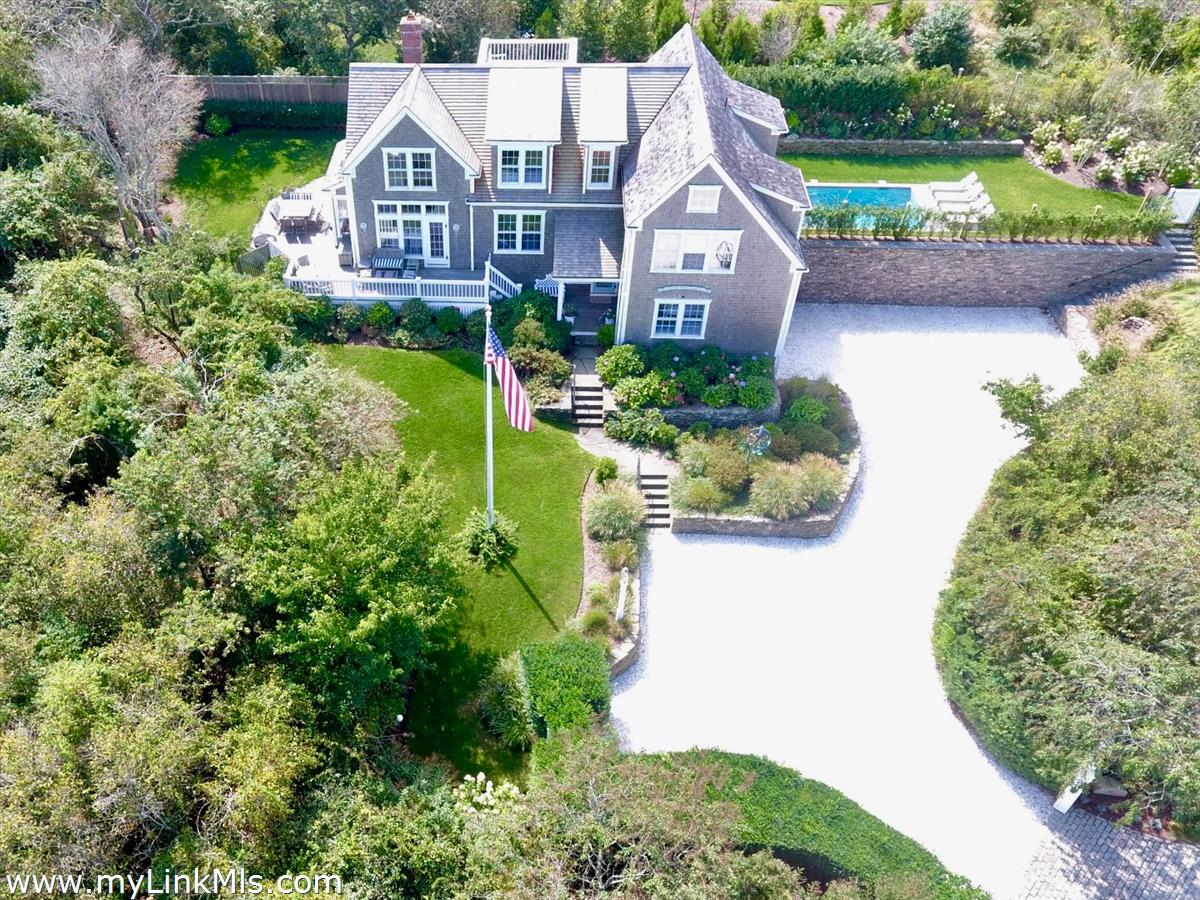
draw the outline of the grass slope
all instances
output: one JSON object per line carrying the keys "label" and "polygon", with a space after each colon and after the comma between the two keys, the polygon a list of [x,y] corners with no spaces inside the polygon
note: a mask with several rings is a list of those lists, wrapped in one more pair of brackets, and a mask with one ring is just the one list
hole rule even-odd
{"label": "grass slope", "polygon": [[1044,172],[1020,158],[869,156],[782,155],[784,161],[800,167],[806,178],[827,182],[871,182],[882,180],[899,183],[959,180],[974,169],[998,211],[1022,212],[1029,210],[1034,202],[1044,209],[1063,212],[1091,212],[1098,203],[1111,212],[1134,212],[1141,206],[1142,198],[1121,193],[1073,186]]}
{"label": "grass slope", "polygon": [[262,214],[266,201],[284,188],[302,185],[323,175],[339,135],[328,132],[245,129],[226,136],[201,140],[189,148],[179,159],[174,189],[183,204],[185,221],[216,236],[237,235],[249,238],[250,229]]}
{"label": "grass slope", "polygon": [[686,761],[725,768],[730,774],[717,796],[738,805],[742,814],[743,839],[748,846],[768,847],[789,863],[801,866],[809,877],[820,880],[857,878],[870,883],[884,876],[915,875],[929,885],[925,897],[941,900],[980,900],[988,895],[947,870],[935,856],[908,837],[879,820],[837,790],[763,758],[714,750],[694,750],[677,755]]}
{"label": "grass slope", "polygon": [[[593,459],[579,447],[570,431],[538,420],[532,433],[517,432],[508,425],[498,390],[493,397],[496,509],[518,523],[519,551],[510,565],[489,574],[474,568],[465,577],[468,593],[460,630],[434,658],[434,676],[415,688],[410,715],[416,752],[437,752],[463,771],[514,772],[523,763],[519,756],[499,751],[480,736],[474,717],[454,715],[469,700],[493,660],[525,641],[552,637],[578,607],[582,581],[581,493]],[[455,532],[472,507],[485,507],[484,397],[482,356],[463,351],[419,352],[360,346],[327,347],[330,360],[396,392],[411,408],[398,427],[402,443],[411,458],[433,457],[432,470],[450,491],[446,527]]]}

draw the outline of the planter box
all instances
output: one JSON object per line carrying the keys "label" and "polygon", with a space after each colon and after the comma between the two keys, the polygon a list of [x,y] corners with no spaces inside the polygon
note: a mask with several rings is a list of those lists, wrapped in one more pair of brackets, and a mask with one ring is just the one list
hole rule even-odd
{"label": "planter box", "polygon": [[858,485],[862,450],[856,450],[850,457],[847,467],[847,487],[832,509],[818,514],[786,521],[778,521],[754,516],[736,516],[672,513],[671,532],[683,534],[701,534],[791,538],[826,538],[835,531],[848,504]]}

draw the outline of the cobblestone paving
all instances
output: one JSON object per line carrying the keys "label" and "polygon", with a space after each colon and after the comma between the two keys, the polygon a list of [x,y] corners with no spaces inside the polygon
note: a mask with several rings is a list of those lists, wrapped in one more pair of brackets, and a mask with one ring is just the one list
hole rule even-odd
{"label": "cobblestone paving", "polygon": [[1037,374],[1062,391],[1082,376],[1072,346],[1036,311],[917,309],[890,307],[799,306],[781,367],[783,375],[828,373],[849,392],[862,427],[864,466],[859,491],[831,540],[772,541],[663,534],[654,536],[642,577],[647,594],[641,658],[616,684],[612,714],[627,746],[650,751],[706,746],[763,754],[837,788],[1002,900],[1200,900],[1200,857],[1196,848],[1129,833],[1082,812],[1056,813],[1049,794],[999,766],[981,749],[948,707],[931,655],[932,612],[959,540],[994,471],[1021,444],[1002,427],[993,400],[979,389],[989,379]]}

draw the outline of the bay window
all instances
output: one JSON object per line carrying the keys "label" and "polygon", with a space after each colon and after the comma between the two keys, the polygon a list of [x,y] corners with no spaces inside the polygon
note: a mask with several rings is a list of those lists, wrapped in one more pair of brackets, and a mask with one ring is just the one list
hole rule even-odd
{"label": "bay window", "polygon": [[708,274],[730,274],[734,273],[741,231],[671,230],[656,229],[652,255],[651,272],[692,272]]}

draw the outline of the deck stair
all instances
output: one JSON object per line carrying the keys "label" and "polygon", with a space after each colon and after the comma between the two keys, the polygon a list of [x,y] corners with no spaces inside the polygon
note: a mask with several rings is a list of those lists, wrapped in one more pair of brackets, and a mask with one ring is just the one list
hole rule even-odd
{"label": "deck stair", "polygon": [[670,528],[671,518],[668,492],[669,486],[669,478],[667,474],[654,468],[647,469],[639,458],[637,477],[639,489],[645,501],[646,509],[646,527],[653,529]]}
{"label": "deck stair", "polygon": [[591,374],[575,374],[572,380],[571,407],[573,419],[579,428],[603,427],[604,419],[604,396],[603,387],[598,376]]}
{"label": "deck stair", "polygon": [[1175,256],[1170,271],[1172,275],[1180,275],[1185,276],[1197,274],[1200,270],[1197,265],[1197,256],[1194,244],[1194,237],[1190,228],[1183,227],[1169,230],[1164,235],[1175,251]]}

